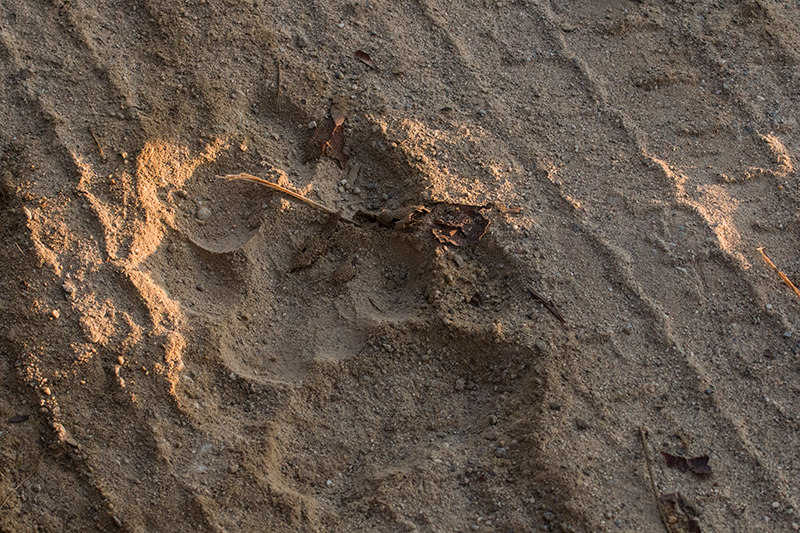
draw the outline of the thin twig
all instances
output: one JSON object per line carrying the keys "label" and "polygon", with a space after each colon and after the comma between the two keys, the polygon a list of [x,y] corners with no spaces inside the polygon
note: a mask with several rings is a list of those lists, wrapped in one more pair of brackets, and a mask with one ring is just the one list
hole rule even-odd
{"label": "thin twig", "polygon": [[[335,215],[337,212],[327,207],[279,185],[246,173],[242,173],[234,175],[216,176],[220,178],[231,180],[245,180],[250,181],[264,185],[279,191],[291,197],[306,203],[329,214]],[[355,221],[347,217],[340,215],[341,220],[355,225],[359,225]]]}
{"label": "thin twig", "polygon": [[769,267],[773,269],[779,276],[784,283],[791,288],[798,297],[800,297],[800,291],[789,279],[767,256],[764,251],[763,247],[759,247],[757,250],[761,252],[763,258]]}
{"label": "thin twig", "polygon": [[105,160],[105,156],[101,145],[92,127],[90,125],[88,129],[96,144],[99,152],[100,157],[104,160]]}
{"label": "thin twig", "polygon": [[655,481],[649,449],[647,445],[646,437],[647,429],[640,425],[639,430],[641,445],[643,450],[647,466],[652,494],[654,501],[659,512],[660,517],[664,526],[668,533],[670,533],[669,520],[664,511],[661,505],[655,483]]}
{"label": "thin twig", "polygon": [[528,290],[533,298],[538,301],[554,316],[562,323],[567,323],[561,312],[558,308],[552,301],[545,298],[530,287]]}

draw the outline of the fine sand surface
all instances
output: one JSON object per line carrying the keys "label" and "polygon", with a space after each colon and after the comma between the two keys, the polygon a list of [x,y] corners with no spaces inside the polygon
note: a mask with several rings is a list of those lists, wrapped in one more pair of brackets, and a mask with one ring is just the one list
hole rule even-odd
{"label": "fine sand surface", "polygon": [[[0,1],[0,478],[0,530],[9,532],[508,531],[780,532],[800,529],[800,298],[764,260],[760,246],[793,283],[800,285],[800,5],[797,0],[552,1],[334,0],[28,1]],[[216,177],[246,172],[286,187],[359,222],[351,224],[259,184]],[[709,456],[710,475],[670,468],[661,452],[688,458]],[[332,119],[345,119],[326,148]],[[450,244],[435,238],[455,231]]]}

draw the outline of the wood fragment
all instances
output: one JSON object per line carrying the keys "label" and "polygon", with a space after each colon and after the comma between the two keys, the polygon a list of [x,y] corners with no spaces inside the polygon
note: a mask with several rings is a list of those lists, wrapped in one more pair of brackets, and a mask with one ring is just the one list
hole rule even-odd
{"label": "wood fragment", "polygon": [[764,251],[763,247],[756,248],[761,254],[764,260],[770,268],[774,270],[785,284],[792,289],[797,296],[800,297],[800,291],[778,267],[768,258]]}
{"label": "wood fragment", "polygon": [[274,189],[295,199],[299,200],[308,204],[331,215],[337,215],[344,221],[354,225],[359,225],[354,221],[347,217],[339,215],[339,213],[327,207],[279,185],[246,173],[241,173],[234,175],[217,176],[218,178],[232,180],[243,180],[250,181],[264,185]]}
{"label": "wood fragment", "polygon": [[558,308],[552,301],[545,298],[537,292],[532,288],[527,289],[531,295],[534,299],[538,301],[554,316],[562,323],[566,323],[566,321],[560,310]]}
{"label": "wood fragment", "polygon": [[647,429],[640,425],[639,430],[641,444],[646,462],[653,499],[659,512],[660,517],[667,532],[670,533],[671,529],[669,523],[669,519],[665,513],[656,488],[655,479],[652,466],[652,461],[646,439]]}
{"label": "wood fragment", "polygon": [[101,145],[96,135],[91,126],[89,126],[88,129],[96,144],[99,152],[99,154],[102,160],[105,161],[105,156]]}

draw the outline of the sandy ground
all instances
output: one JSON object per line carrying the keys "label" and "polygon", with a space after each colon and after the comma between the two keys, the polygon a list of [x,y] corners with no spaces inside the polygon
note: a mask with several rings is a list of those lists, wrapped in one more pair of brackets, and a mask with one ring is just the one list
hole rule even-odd
{"label": "sandy ground", "polygon": [[[796,162],[800,149],[800,5],[797,0],[713,0],[564,2],[381,0],[30,2],[0,1],[0,249],[2,294],[0,332],[0,528],[4,531],[584,531],[790,531],[800,529],[800,299],[761,258],[759,246],[794,283],[800,284],[800,195]],[[243,172],[279,183],[359,223],[349,224],[264,186],[216,177]],[[710,475],[669,468],[661,452],[691,458],[709,455]],[[459,217],[486,229],[483,236],[452,224]],[[345,117],[326,148],[331,119]],[[411,205],[419,210],[412,225],[401,210]]]}

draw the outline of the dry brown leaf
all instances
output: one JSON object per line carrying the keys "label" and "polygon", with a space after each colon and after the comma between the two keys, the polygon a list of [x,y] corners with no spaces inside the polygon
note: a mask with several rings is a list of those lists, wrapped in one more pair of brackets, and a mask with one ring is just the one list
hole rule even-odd
{"label": "dry brown leaf", "polygon": [[354,53],[355,57],[371,68],[377,70],[377,66],[370,56],[365,52],[359,50]]}
{"label": "dry brown leaf", "polygon": [[303,162],[305,163],[312,160],[318,159],[323,155],[336,159],[339,163],[341,168],[345,167],[349,157],[344,151],[344,144],[345,144],[343,123],[346,115],[346,110],[342,107],[336,105],[331,107],[331,116],[334,118],[325,118],[318,124],[306,148],[306,152]]}
{"label": "dry brown leaf", "polygon": [[699,475],[707,475],[712,473],[712,469],[708,464],[709,456],[707,455],[688,459],[680,456],[676,456],[665,452],[661,452],[662,457],[663,456],[668,467],[674,467],[682,471],[690,471]]}
{"label": "dry brown leaf", "polygon": [[330,140],[335,128],[334,121],[325,117],[317,126],[306,148],[306,152],[303,162],[305,163],[312,160],[319,159],[323,154],[327,145]]}

